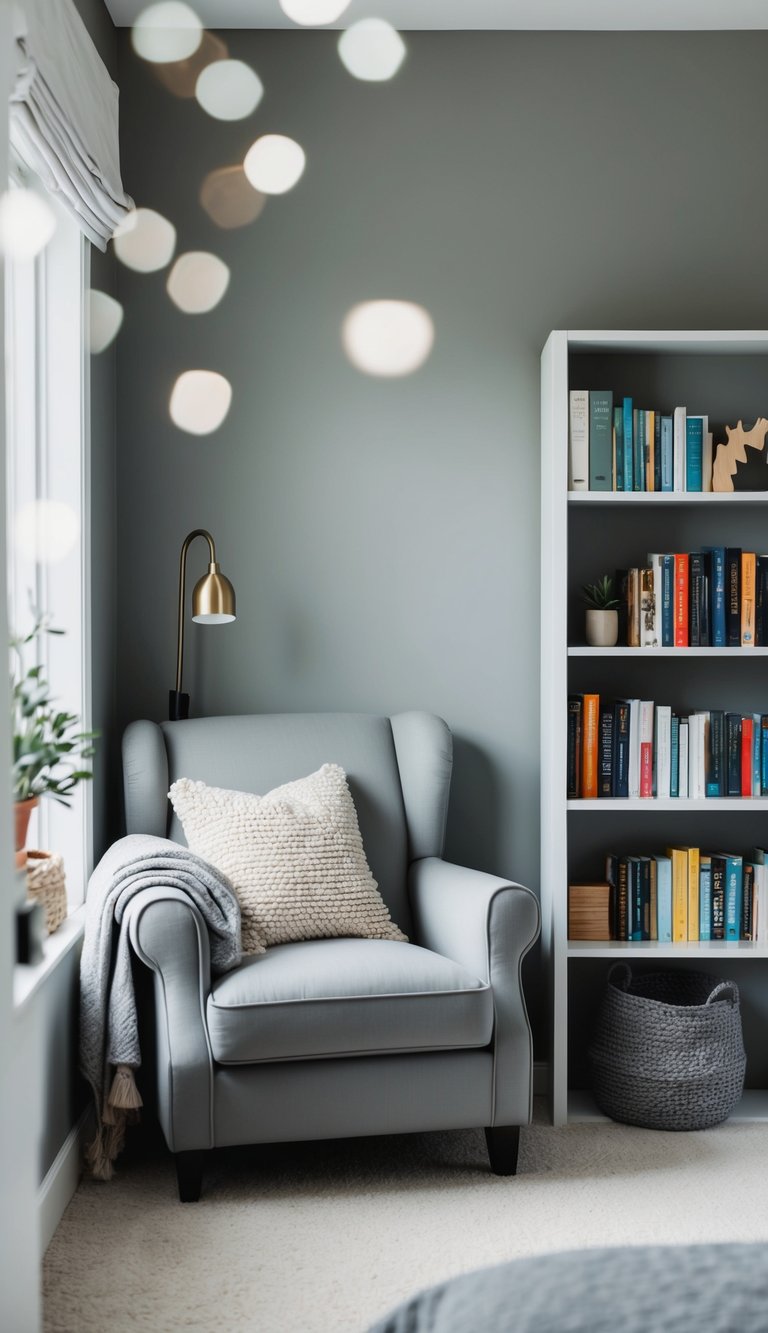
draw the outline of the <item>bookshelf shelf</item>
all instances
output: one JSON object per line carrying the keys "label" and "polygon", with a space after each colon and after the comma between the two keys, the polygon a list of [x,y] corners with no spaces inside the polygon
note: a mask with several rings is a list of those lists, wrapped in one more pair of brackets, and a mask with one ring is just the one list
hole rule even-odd
{"label": "bookshelf shelf", "polygon": [[[592,1015],[611,962],[627,959],[634,968],[693,967],[732,977],[741,989],[750,1084],[734,1118],[768,1121],[768,1053],[764,1017],[768,1009],[768,943],[726,942],[675,944],[567,940],[567,884],[602,876],[606,852],[650,854],[674,844],[743,850],[766,839],[768,798],[567,800],[567,695],[593,688],[610,698],[645,697],[692,712],[706,708],[768,711],[768,648],[592,648],[567,638],[580,638],[575,600],[582,584],[606,569],[629,567],[643,551],[695,550],[716,543],[758,552],[768,550],[768,490],[728,493],[567,491],[570,388],[603,390],[670,413],[678,403],[707,414],[716,440],[724,438],[724,425],[768,415],[768,331],[675,332],[645,331],[554,331],[542,353],[541,402],[541,868],[542,946],[549,975],[551,1002],[551,1109],[555,1125],[599,1115],[587,1092],[586,1051]],[[649,660],[657,664],[642,684]],[[758,660],[755,670],[742,664]]]}
{"label": "bookshelf shelf", "polygon": [[739,659],[758,658],[768,658],[768,647],[743,648],[739,647],[650,647],[643,648],[618,646],[607,648],[583,646],[568,646],[567,653],[569,657],[605,658],[610,657],[622,658],[626,660],[674,658],[678,659],[710,657],[720,659],[731,657]]}
{"label": "bookshelf shelf", "polygon": [[716,960],[734,957],[768,959],[768,946],[748,941],[723,941],[676,943],[608,941],[569,941],[567,948],[569,958],[602,958],[614,961],[626,959],[654,960],[661,959],[705,959],[709,965]]}
{"label": "bookshelf shelf", "polygon": [[656,811],[674,811],[681,812],[700,811],[714,814],[726,812],[761,811],[768,811],[768,797],[725,797],[701,799],[681,798],[666,798],[578,799],[566,801],[567,811],[592,812],[626,811],[649,813]]}
{"label": "bookshelf shelf", "polygon": [[[768,1091],[760,1089],[746,1089],[730,1118],[734,1122],[768,1122]],[[578,1090],[571,1090],[568,1100],[568,1123],[609,1122],[607,1117],[600,1112],[593,1098],[589,1092]]]}
{"label": "bookshelf shelf", "polygon": [[768,492],[699,493],[691,492],[628,492],[572,491],[567,493],[568,505],[609,506],[674,506],[749,505],[768,506]]}

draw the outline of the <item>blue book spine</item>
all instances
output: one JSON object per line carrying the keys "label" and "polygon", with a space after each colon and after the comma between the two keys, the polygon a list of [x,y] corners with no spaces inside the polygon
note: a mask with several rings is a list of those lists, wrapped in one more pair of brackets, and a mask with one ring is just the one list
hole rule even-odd
{"label": "blue book spine", "polygon": [[674,555],[663,555],[662,560],[661,571],[662,577],[661,600],[661,627],[662,647],[674,647]]}
{"label": "blue book spine", "polygon": [[712,875],[711,862],[702,860],[700,864],[699,899],[699,941],[710,941],[712,937]]}
{"label": "blue book spine", "polygon": [[761,720],[761,795],[768,795],[768,714],[763,714]]}
{"label": "blue book spine", "polygon": [[762,770],[761,755],[762,739],[761,714],[753,714],[753,730],[752,795],[756,796],[761,794],[762,778]]}
{"label": "blue book spine", "polygon": [[631,491],[633,487],[633,469],[634,465],[633,456],[634,452],[633,429],[633,399],[624,397],[623,405],[623,491]]}
{"label": "blue book spine", "polygon": [[665,415],[661,420],[661,491],[670,492],[674,490],[674,460],[673,437],[673,418]]}
{"label": "blue book spine", "polygon": [[680,721],[678,716],[673,715],[671,721],[670,760],[670,797],[679,798],[679,729]]}
{"label": "blue book spine", "polygon": [[635,420],[634,441],[634,452],[633,491],[646,491],[646,480],[646,413],[642,410],[636,410],[633,414]]}
{"label": "blue book spine", "polygon": [[740,937],[742,908],[742,890],[743,868],[742,858],[737,856],[725,855],[725,882],[724,915],[725,939],[731,941],[738,941]]}
{"label": "blue book spine", "polygon": [[701,492],[703,488],[703,419],[699,416],[687,416],[686,421],[686,490],[690,492]]}
{"label": "blue book spine", "polygon": [[725,548],[711,548],[711,620],[712,642],[715,647],[727,647],[726,611],[725,596]]}
{"label": "blue book spine", "polygon": [[658,942],[663,943],[672,942],[672,885],[671,862],[670,858],[661,856],[655,857],[657,868],[657,934]]}
{"label": "blue book spine", "polygon": [[629,857],[630,912],[630,940],[641,942],[643,938],[643,898],[641,864],[639,858]]}
{"label": "blue book spine", "polygon": [[589,390],[589,443],[590,491],[612,491],[612,436],[613,396],[612,391]]}
{"label": "blue book spine", "polygon": [[624,490],[624,467],[623,444],[623,409],[617,405],[614,409],[614,435],[615,469],[614,487],[617,492]]}

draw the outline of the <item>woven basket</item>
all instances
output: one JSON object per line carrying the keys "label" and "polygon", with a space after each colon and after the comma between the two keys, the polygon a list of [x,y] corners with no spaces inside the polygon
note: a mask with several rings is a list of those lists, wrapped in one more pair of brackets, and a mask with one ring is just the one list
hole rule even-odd
{"label": "woven basket", "polygon": [[611,968],[588,1055],[598,1108],[615,1120],[649,1128],[672,1130],[703,1129],[723,1122],[741,1098],[746,1064],[737,985],[702,973],[668,971],[633,978],[629,967],[621,962]]}
{"label": "woven basket", "polygon": [[63,857],[42,851],[28,850],[26,866],[27,874],[27,894],[29,898],[41,904],[45,912],[47,933],[50,934],[57,930],[67,915],[67,901]]}

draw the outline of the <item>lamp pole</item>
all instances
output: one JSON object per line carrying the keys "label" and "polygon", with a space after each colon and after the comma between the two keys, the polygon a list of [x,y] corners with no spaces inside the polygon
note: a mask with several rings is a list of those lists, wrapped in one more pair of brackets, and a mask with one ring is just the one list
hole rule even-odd
{"label": "lamp pole", "polygon": [[212,535],[206,529],[194,529],[186,536],[181,547],[179,570],[177,656],[175,689],[169,690],[169,717],[171,721],[184,720],[189,717],[190,696],[182,691],[186,581],[186,566],[188,551],[192,541],[198,537],[204,537],[208,544],[210,560],[207,573],[195,585],[192,598],[192,618],[197,623],[219,624],[235,621],[235,592],[231,583],[222,573],[216,558],[215,544]]}

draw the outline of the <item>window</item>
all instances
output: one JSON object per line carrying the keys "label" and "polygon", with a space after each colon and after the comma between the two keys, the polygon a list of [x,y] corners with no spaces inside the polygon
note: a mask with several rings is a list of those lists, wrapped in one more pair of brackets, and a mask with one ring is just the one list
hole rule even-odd
{"label": "window", "polygon": [[[9,622],[17,633],[30,626],[33,606],[49,614],[53,625],[67,632],[61,637],[46,636],[41,646],[41,665],[62,708],[81,716],[84,730],[90,727],[88,588],[88,369],[84,349],[84,305],[88,282],[89,249],[76,223],[51,195],[45,199],[56,215],[56,231],[47,246],[35,260],[7,260],[5,291],[7,412],[7,465]],[[75,789],[70,810],[51,800],[42,801],[30,829],[29,845],[54,850],[64,855],[70,906],[82,901],[92,856],[90,783]],[[10,188],[43,189],[19,169]]]}

